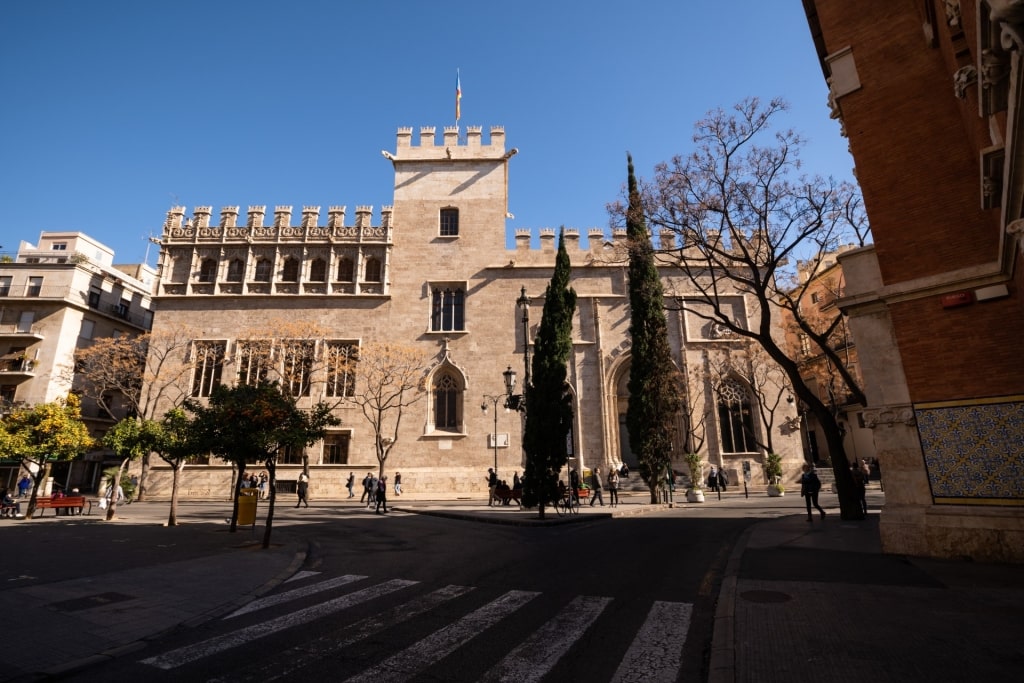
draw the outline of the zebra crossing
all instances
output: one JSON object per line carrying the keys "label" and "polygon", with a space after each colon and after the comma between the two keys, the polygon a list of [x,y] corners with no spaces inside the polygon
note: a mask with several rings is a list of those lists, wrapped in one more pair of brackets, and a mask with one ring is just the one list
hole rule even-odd
{"label": "zebra crossing", "polygon": [[[229,673],[208,680],[224,683],[253,680],[268,682],[302,675],[302,670],[312,663],[332,662],[347,649],[403,625],[411,624],[443,607],[458,617],[446,617],[442,626],[408,644],[402,643],[357,672],[342,673],[336,680],[363,683],[401,682],[413,679],[452,654],[474,644],[474,640],[508,620],[513,620],[543,593],[512,589],[494,597],[478,595],[479,606],[469,605],[459,613],[460,600],[478,594],[475,587],[450,585],[432,589],[417,581],[402,579],[375,580],[363,575],[351,574],[318,581],[257,600],[221,618],[222,627],[239,626],[216,636],[143,659],[139,663],[169,672],[199,663],[276,634],[360,606],[381,605],[371,615],[347,624],[337,617],[330,631],[300,644],[274,651],[274,656],[231,668]],[[582,638],[592,630],[616,599],[610,597],[579,595],[559,607],[520,641],[501,644],[508,649],[478,680],[528,682],[542,680]],[[692,614],[692,603],[655,601],[647,610],[643,623],[635,632],[611,680],[622,683],[677,681]],[[331,591],[347,591],[333,597],[325,597]],[[627,638],[616,630],[616,637]]]}

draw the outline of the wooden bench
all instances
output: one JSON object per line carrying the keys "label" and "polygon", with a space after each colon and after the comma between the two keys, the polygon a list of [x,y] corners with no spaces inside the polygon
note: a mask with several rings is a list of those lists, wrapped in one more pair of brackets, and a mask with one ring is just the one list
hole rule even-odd
{"label": "wooden bench", "polygon": [[36,510],[55,509],[55,515],[59,514],[60,509],[68,510],[68,514],[73,514],[76,509],[78,514],[82,514],[86,510],[85,514],[91,514],[91,501],[83,496],[70,496],[61,498],[43,497],[39,497],[36,501]]}
{"label": "wooden bench", "polygon": [[496,487],[495,489],[494,498],[503,505],[507,505],[510,501],[514,500],[517,504],[521,505],[522,492],[522,488],[511,489],[507,487]]}

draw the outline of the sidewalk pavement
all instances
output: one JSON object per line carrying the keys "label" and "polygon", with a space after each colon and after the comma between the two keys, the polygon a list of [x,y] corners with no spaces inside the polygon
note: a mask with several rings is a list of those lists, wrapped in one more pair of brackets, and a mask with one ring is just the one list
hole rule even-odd
{"label": "sidewalk pavement", "polygon": [[[713,683],[740,681],[802,681],[1017,680],[1024,660],[1024,567],[908,558],[880,554],[877,507],[883,500],[881,492],[868,493],[874,511],[865,522],[841,522],[826,493],[822,502],[831,513],[808,524],[796,497],[777,499],[731,491],[720,500],[710,495],[704,504],[649,505],[644,495],[624,496],[619,508],[583,507],[579,515],[558,517],[551,510],[542,523],[535,512],[510,507],[490,508],[478,501],[394,501],[391,510],[509,524],[561,524],[643,514],[713,517],[758,517],[736,545],[724,571],[716,612],[709,680]],[[298,519],[279,507],[270,549],[262,550],[262,526],[228,535],[224,518],[230,502],[183,502],[177,528],[166,529],[167,502],[119,506],[117,519],[105,523],[100,515],[35,519],[0,521],[5,547],[0,609],[16,627],[4,631],[0,681],[28,681],[63,675],[139,650],[149,641],[179,625],[197,625],[238,608],[286,580],[301,568],[308,546],[295,525],[308,523],[311,517],[371,513],[352,501],[317,502]]]}

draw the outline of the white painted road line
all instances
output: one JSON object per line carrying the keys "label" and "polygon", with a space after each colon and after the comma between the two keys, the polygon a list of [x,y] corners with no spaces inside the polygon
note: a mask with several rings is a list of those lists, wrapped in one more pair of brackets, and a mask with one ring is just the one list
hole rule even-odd
{"label": "white painted road line", "polygon": [[322,660],[337,653],[346,647],[411,619],[453,599],[472,591],[472,587],[450,585],[421,596],[350,625],[337,632],[333,632],[289,649],[268,664],[248,666],[242,671],[235,670],[225,682],[254,681],[269,683],[291,675],[305,666]]}
{"label": "white painted road line", "polygon": [[493,668],[485,674],[481,681],[488,682],[530,683],[541,680],[554,666],[565,653],[583,634],[613,599],[604,597],[579,596],[563,609],[560,613],[518,646]]}
{"label": "white painted road line", "polygon": [[253,601],[223,618],[228,619],[292,600],[314,594],[358,581],[368,577],[360,575],[345,575],[325,581]]}
{"label": "white painted road line", "polygon": [[508,616],[540,594],[536,592],[511,591],[465,616],[456,622],[434,633],[349,680],[353,682],[382,683],[404,681],[439,661],[488,628]]}
{"label": "white painted road line", "polygon": [[670,683],[677,680],[682,660],[682,650],[688,633],[692,612],[692,604],[656,601],[641,628],[634,638],[612,680],[613,683]]}
{"label": "white painted road line", "polygon": [[283,630],[304,624],[326,615],[379,597],[398,590],[417,584],[417,581],[401,580],[391,580],[298,611],[192,645],[187,646],[150,658],[142,660],[142,662],[162,669],[171,669]]}

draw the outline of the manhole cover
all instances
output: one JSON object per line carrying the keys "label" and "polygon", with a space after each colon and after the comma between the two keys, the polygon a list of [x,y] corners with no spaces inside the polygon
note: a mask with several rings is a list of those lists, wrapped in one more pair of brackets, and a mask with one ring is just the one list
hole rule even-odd
{"label": "manhole cover", "polygon": [[751,591],[746,591],[740,594],[743,599],[751,602],[760,603],[783,603],[791,600],[792,596],[783,592],[764,590],[753,590]]}
{"label": "manhole cover", "polygon": [[63,601],[51,604],[51,607],[61,611],[70,612],[78,611],[108,605],[114,603],[135,599],[135,596],[111,592]]}

